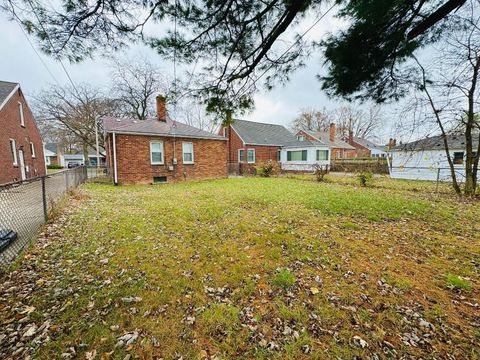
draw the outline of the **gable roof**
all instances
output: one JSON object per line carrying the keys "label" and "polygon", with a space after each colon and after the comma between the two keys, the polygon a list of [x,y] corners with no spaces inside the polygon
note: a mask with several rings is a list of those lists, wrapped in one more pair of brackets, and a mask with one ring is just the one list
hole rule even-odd
{"label": "gable roof", "polygon": [[281,146],[286,143],[291,142],[296,140],[295,135],[289,131],[282,125],[262,123],[244,120],[235,119],[233,124],[231,126],[244,142],[245,144],[252,145],[266,145]]}
{"label": "gable roof", "polygon": [[8,101],[15,91],[19,88],[19,84],[17,83],[8,82],[4,81],[0,81],[0,111]]}
{"label": "gable roof", "polygon": [[355,150],[355,147],[352,146],[346,142],[339,139],[335,137],[334,141],[330,141],[330,133],[329,131],[323,132],[325,131],[314,131],[302,130],[305,132],[316,139],[324,143],[328,146],[332,148],[339,148],[344,149]]}
{"label": "gable roof", "polygon": [[385,145],[380,145],[376,144],[369,140],[364,138],[357,137],[353,137],[353,139],[355,142],[368,149],[371,150],[387,151],[387,146]]}
{"label": "gable roof", "polygon": [[55,143],[46,143],[44,146],[45,150],[46,150],[54,154],[55,155],[47,155],[49,156],[53,156],[57,155],[57,144]]}
{"label": "gable roof", "polygon": [[106,116],[102,118],[105,133],[109,133],[113,132],[121,134],[154,135],[158,135],[170,137],[174,136],[179,137],[218,140],[226,140],[226,138],[211,133],[177,121],[173,121],[168,115],[166,121],[161,121],[155,118],[155,119],[138,120],[129,118],[118,118]]}
{"label": "gable roof", "polygon": [[[443,150],[445,149],[442,135],[436,135],[438,136],[429,137],[412,142],[404,144],[397,145],[392,151],[411,151],[434,150]],[[462,134],[447,134],[447,140],[448,146],[450,150],[465,150],[466,147],[465,142],[465,136]],[[473,143],[474,149],[478,147],[479,134],[473,134]]]}

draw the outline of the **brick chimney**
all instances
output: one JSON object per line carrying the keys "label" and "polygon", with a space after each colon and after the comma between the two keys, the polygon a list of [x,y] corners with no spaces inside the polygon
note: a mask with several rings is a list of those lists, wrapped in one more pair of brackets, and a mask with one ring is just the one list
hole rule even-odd
{"label": "brick chimney", "polygon": [[353,137],[353,131],[351,130],[349,130],[349,134],[348,141],[350,145],[353,145],[354,142]]}
{"label": "brick chimney", "polygon": [[335,123],[330,123],[329,132],[329,138],[330,142],[333,142],[335,139],[336,131],[336,127]]}
{"label": "brick chimney", "polygon": [[393,139],[392,142],[392,147],[395,147],[397,142],[396,139]]}
{"label": "brick chimney", "polygon": [[160,121],[166,122],[166,97],[162,95],[157,95],[156,100],[156,107],[157,119]]}

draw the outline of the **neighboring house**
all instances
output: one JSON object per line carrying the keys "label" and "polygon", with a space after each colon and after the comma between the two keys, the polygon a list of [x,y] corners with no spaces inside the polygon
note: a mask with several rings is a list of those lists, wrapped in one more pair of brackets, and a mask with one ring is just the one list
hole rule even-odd
{"label": "neighboring house", "polygon": [[353,136],[353,134],[350,130],[348,137],[342,137],[342,140],[349,143],[352,146],[356,148],[357,152],[357,157],[386,157],[388,152],[387,146],[378,145],[367,139],[362,138]]}
{"label": "neighboring house", "polygon": [[331,159],[342,158],[353,158],[357,157],[357,149],[351,145],[344,141],[340,139],[336,136],[336,126],[333,122],[329,127],[329,131],[324,131],[326,132],[319,131],[301,130],[296,133],[297,139],[301,141],[304,140],[314,141],[318,141],[326,145],[330,149],[331,153]]}
{"label": "neighboring house", "polygon": [[305,140],[299,141],[298,139],[284,144],[281,150],[281,154],[280,161],[282,170],[287,171],[298,172],[313,171],[316,165],[322,166],[328,169],[330,165],[330,150],[328,146],[322,142]]}
{"label": "neighboring house", "polygon": [[46,171],[43,149],[43,144],[40,133],[19,84],[10,82],[0,81],[0,122],[2,129],[0,133],[0,183],[5,183],[33,178],[38,176],[45,175]]}
{"label": "neighboring house", "polygon": [[115,184],[154,183],[192,179],[206,179],[227,177],[227,142],[225,138],[173,120],[167,115],[164,97],[157,97],[157,118],[143,120],[121,119],[110,117],[103,117],[107,155],[107,164]]}
{"label": "neighboring house", "polygon": [[240,163],[247,167],[256,165],[270,161],[279,162],[283,171],[312,171],[314,164],[329,166],[330,160],[330,154],[329,147],[324,143],[320,141],[299,141],[294,134],[287,130],[284,126],[275,124],[262,123],[236,119],[232,125],[221,128],[220,133],[228,139],[228,158],[230,163]]}
{"label": "neighboring house", "polygon": [[231,163],[244,163],[254,165],[265,162],[269,160],[276,161],[280,161],[280,152],[281,148],[284,144],[295,140],[294,135],[283,126],[236,119],[233,124],[221,128],[219,133],[228,139],[228,161]]}
{"label": "neighboring house", "polygon": [[[451,180],[451,172],[449,166],[442,136],[440,135],[405,144],[401,144],[391,149],[390,152],[391,161],[390,168],[390,177],[400,179],[427,180],[437,180],[447,181]],[[464,135],[448,134],[447,139],[450,155],[453,161],[458,182],[464,181],[465,177],[464,160],[465,162],[465,140]],[[478,133],[474,138],[474,149],[478,148]]]}
{"label": "neighboring house", "polygon": [[[46,143],[45,146],[45,157],[47,165],[55,164],[56,165],[60,165],[67,168],[69,163],[75,163],[81,165],[87,164],[83,152],[80,150],[74,150],[69,153],[62,150],[62,148],[59,144],[55,143]],[[88,157],[89,161],[88,164],[92,166],[96,166],[97,162],[96,150],[90,147],[88,150]],[[100,161],[100,166],[106,166],[106,155],[105,151],[101,149],[99,153]]]}

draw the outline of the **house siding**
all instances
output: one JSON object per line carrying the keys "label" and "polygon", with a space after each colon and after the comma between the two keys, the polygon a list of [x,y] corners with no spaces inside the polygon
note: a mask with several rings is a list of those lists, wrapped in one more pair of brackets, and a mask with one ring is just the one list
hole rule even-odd
{"label": "house siding", "polygon": [[[118,178],[118,184],[151,184],[154,177],[166,176],[168,182],[182,181],[192,179],[207,179],[227,177],[227,146],[226,141],[220,140],[178,138],[174,139],[170,137],[116,134],[116,150]],[[164,165],[152,165],[150,161],[150,141],[164,141]],[[182,155],[182,141],[193,143],[194,151],[194,164],[183,164]],[[113,135],[108,134],[106,143],[107,151],[107,163],[111,174],[114,175],[113,162]],[[178,160],[174,171],[169,170],[174,157],[174,141],[175,143],[175,156]]]}
{"label": "house siding", "polygon": [[[16,148],[17,160],[19,156],[19,150],[22,149],[24,153],[25,173],[27,179],[44,175],[46,174],[42,139],[32,114],[20,89],[19,88],[0,111],[0,122],[2,126],[0,133],[0,183],[6,183],[21,180],[21,170],[19,165],[14,166],[10,146],[10,139],[14,139],[16,143]],[[25,127],[21,127],[18,103],[22,102],[24,117]],[[32,153],[30,147],[30,142],[34,143],[35,153],[35,158],[32,157]]]}
{"label": "house siding", "polygon": [[[342,148],[332,147],[331,149],[330,147],[331,153],[331,159],[342,158],[354,158],[358,157],[357,150],[355,149],[346,149]],[[315,141],[319,140],[312,136],[308,133],[302,130],[301,130],[297,132],[297,135],[301,135],[305,137],[306,140]]]}

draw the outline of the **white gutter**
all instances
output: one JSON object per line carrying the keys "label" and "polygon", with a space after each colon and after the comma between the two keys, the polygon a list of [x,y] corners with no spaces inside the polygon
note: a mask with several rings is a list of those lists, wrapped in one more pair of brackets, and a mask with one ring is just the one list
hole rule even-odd
{"label": "white gutter", "polygon": [[116,141],[115,132],[112,132],[113,138],[113,143],[112,145],[113,149],[114,175],[114,185],[118,185],[118,180],[117,167],[116,148]]}
{"label": "white gutter", "polygon": [[7,104],[10,99],[15,93],[19,88],[20,86],[18,83],[5,99],[0,105],[0,110]]}
{"label": "white gutter", "polygon": [[166,137],[184,138],[191,139],[212,140],[227,141],[227,139],[223,137],[220,136],[216,137],[200,136],[190,135],[177,135],[179,134],[174,135],[171,133],[167,133],[165,134],[161,133],[139,132],[133,132],[118,130],[112,129],[114,130],[107,130],[106,133],[114,133],[125,135],[151,136]]}

